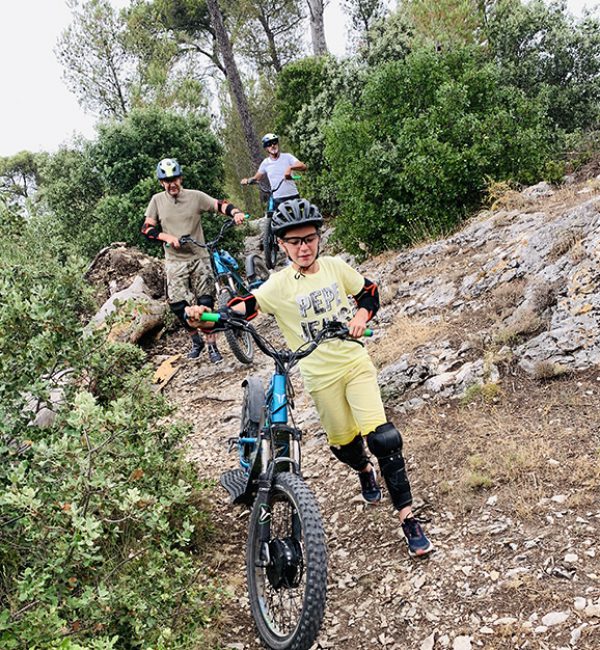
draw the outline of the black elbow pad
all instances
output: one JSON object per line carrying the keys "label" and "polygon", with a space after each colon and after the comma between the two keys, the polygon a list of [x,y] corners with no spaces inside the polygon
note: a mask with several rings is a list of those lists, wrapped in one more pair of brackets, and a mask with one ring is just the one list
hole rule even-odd
{"label": "black elbow pad", "polygon": [[153,241],[159,241],[158,236],[160,232],[159,228],[155,225],[148,222],[145,222],[142,227],[141,232],[148,240]]}
{"label": "black elbow pad", "polygon": [[354,297],[358,307],[366,309],[369,313],[369,319],[373,317],[377,312],[379,310],[380,304],[378,289],[377,284],[366,278],[365,279],[363,289],[357,294]]}

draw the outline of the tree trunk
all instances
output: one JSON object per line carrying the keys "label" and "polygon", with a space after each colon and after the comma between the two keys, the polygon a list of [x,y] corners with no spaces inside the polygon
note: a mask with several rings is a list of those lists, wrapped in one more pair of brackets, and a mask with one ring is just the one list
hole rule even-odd
{"label": "tree trunk", "polygon": [[229,86],[237,108],[247,144],[248,150],[255,169],[260,165],[262,158],[257,136],[252,122],[246,97],[243,88],[239,72],[234,58],[230,40],[225,28],[222,14],[218,4],[218,0],[206,0],[206,2],[224,65]]}
{"label": "tree trunk", "polygon": [[267,39],[269,55],[271,60],[271,64],[277,73],[281,72],[282,68],[276,47],[274,34],[269,25],[268,16],[265,15],[261,6],[261,10],[258,19],[264,29]]}
{"label": "tree trunk", "polygon": [[307,0],[309,9],[310,19],[311,36],[313,47],[313,53],[317,56],[323,55],[328,53],[325,37],[323,13],[324,11],[324,4],[323,0]]}

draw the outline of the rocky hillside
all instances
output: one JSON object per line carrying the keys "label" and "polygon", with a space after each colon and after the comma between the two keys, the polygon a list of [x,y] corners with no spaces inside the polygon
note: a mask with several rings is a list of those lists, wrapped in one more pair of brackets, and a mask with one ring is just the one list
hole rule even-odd
{"label": "rocky hillside", "polygon": [[[506,373],[501,366],[521,369],[532,378],[547,379],[571,372],[587,370],[600,364],[600,213],[595,184],[555,191],[544,183],[518,194],[510,193],[496,210],[485,212],[454,236],[391,258],[373,261],[367,266],[379,279],[384,291],[386,306],[380,316],[387,337],[392,332],[407,336],[410,347],[396,361],[386,360],[380,376],[389,400],[411,395],[419,388],[426,392],[404,403],[407,409],[421,406],[427,394],[448,397],[462,396],[476,382],[484,385],[498,384]],[[417,323],[418,335],[413,334]]]}
{"label": "rocky hillside", "polygon": [[[327,613],[317,648],[438,650],[600,648],[600,354],[600,180],[557,189],[542,185],[506,194],[454,236],[398,253],[387,253],[362,265],[362,272],[380,283],[383,305],[374,325],[378,334],[367,344],[377,364],[389,416],[401,428],[418,511],[437,549],[426,561],[410,560],[388,499],[377,507],[365,507],[359,498],[357,477],[331,457],[314,411],[297,378],[296,422],[305,429],[304,474],[318,498],[326,524],[330,565]],[[221,471],[236,466],[233,454],[227,455],[227,440],[239,432],[240,382],[250,371],[266,377],[271,367],[260,355],[252,368],[240,366],[222,341],[225,363],[215,368],[202,356],[197,362],[178,361],[179,370],[163,391],[179,406],[179,415],[194,425],[189,454],[203,478],[216,482],[211,494],[216,532],[209,563],[229,593],[228,616],[218,625],[222,648],[252,650],[259,647],[249,614],[244,581],[244,543],[247,512],[229,505],[226,494],[216,483]],[[188,347],[184,333],[163,336],[152,348],[155,364]],[[259,326],[269,332],[273,324],[264,317]]]}

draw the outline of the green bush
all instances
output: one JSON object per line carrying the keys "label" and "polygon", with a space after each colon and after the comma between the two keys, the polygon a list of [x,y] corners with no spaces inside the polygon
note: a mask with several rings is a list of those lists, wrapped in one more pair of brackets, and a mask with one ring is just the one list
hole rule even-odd
{"label": "green bush", "polygon": [[[219,608],[219,588],[200,576],[202,549],[211,530],[202,509],[202,487],[184,456],[183,439],[188,429],[168,422],[169,406],[151,389],[140,351],[126,344],[105,344],[100,338],[83,335],[83,315],[89,307],[89,290],[82,279],[83,261],[69,256],[47,219],[20,220],[0,210],[5,229],[0,251],[0,648],[24,648],[171,648],[208,647],[204,633]],[[43,429],[29,423],[51,392],[61,371],[63,391],[54,422]]]}
{"label": "green bush", "polygon": [[312,57],[286,66],[279,75],[276,93],[278,130],[287,136],[292,153],[309,166],[299,186],[302,195],[317,203],[325,213],[336,213],[338,208],[337,189],[328,161],[325,156],[325,132],[333,114],[334,108],[339,102],[358,98],[364,82],[362,76],[367,71],[354,61],[340,62],[328,57]]}
{"label": "green bush", "polygon": [[553,151],[553,132],[549,129],[544,103],[527,99],[519,89],[501,84],[500,72],[493,64],[485,62],[474,49],[466,48],[442,54],[426,50],[411,53],[405,60],[385,64],[372,73],[358,102],[339,104],[327,130],[325,151],[337,189],[342,211],[336,222],[336,234],[347,249],[356,253],[367,250],[375,252],[450,231],[479,202],[488,177],[531,183],[540,178]]}
{"label": "green bush", "polygon": [[542,0],[532,0],[526,3],[519,0],[501,0],[493,4],[485,25],[489,53],[500,69],[505,81],[523,90],[528,97],[545,97],[549,114],[555,125],[569,132],[580,129],[597,127],[600,117],[600,20],[597,12],[576,20],[567,10],[564,2],[547,3]]}
{"label": "green bush", "polygon": [[308,57],[299,61],[286,65],[278,76],[276,90],[277,131],[283,133],[295,122],[301,109],[321,94],[327,87],[329,76],[328,70],[331,66],[335,66],[335,60],[328,57]]}

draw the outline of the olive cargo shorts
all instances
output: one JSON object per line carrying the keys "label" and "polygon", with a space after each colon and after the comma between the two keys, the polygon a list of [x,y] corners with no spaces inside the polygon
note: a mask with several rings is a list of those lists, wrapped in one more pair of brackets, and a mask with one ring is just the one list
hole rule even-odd
{"label": "olive cargo shorts", "polygon": [[195,258],[188,261],[166,261],[165,267],[167,282],[167,295],[169,304],[184,301],[191,305],[196,304],[197,298],[203,295],[209,295],[214,297],[215,285],[209,262],[203,258]]}

